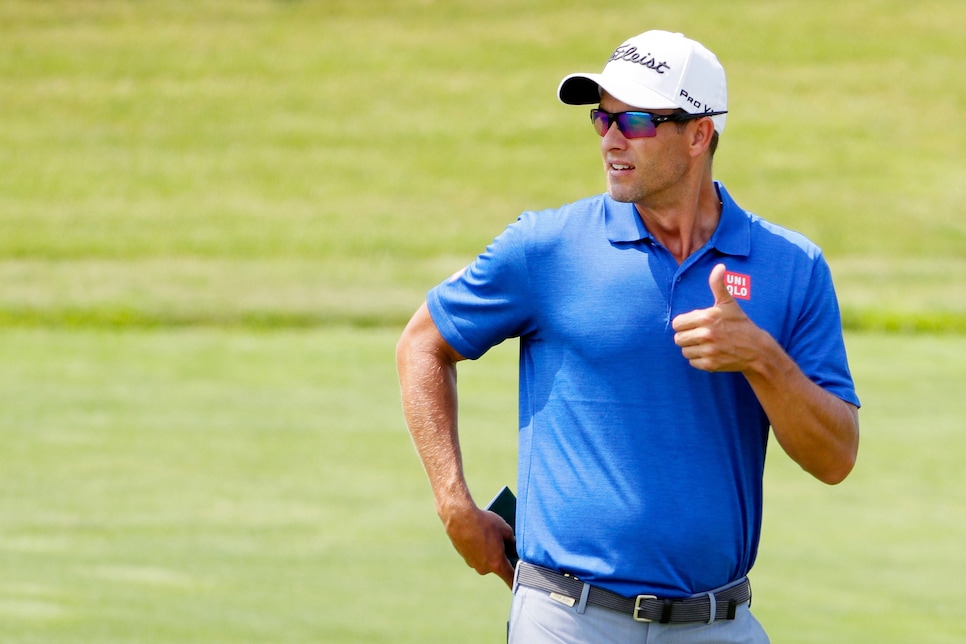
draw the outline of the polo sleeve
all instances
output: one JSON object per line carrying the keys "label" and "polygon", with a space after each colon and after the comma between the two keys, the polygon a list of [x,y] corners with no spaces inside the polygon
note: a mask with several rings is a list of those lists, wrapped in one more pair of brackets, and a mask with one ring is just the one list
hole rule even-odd
{"label": "polo sleeve", "polygon": [[788,346],[786,350],[804,372],[812,381],[843,400],[856,406],[860,405],[848,363],[844,341],[840,311],[829,266],[820,252],[814,259],[808,285],[804,288],[805,298]]}
{"label": "polo sleeve", "polygon": [[468,266],[431,290],[427,296],[428,309],[440,333],[453,348],[466,358],[477,359],[490,348],[509,338],[522,335],[532,322],[532,300],[529,285],[526,254],[528,231],[531,227],[530,216],[534,213],[524,213],[517,221],[510,225]]}

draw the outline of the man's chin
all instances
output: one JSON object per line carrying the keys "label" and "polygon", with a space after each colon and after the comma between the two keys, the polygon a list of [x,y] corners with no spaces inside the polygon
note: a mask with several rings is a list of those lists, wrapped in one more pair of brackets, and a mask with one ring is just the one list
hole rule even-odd
{"label": "man's chin", "polygon": [[622,203],[632,203],[637,202],[636,195],[632,195],[624,191],[616,190],[612,188],[608,188],[608,194],[613,200]]}

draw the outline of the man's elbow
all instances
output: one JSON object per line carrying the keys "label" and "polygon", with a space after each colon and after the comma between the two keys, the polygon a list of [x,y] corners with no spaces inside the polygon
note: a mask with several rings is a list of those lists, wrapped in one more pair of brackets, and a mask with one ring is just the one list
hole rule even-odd
{"label": "man's elbow", "polygon": [[848,404],[849,414],[847,425],[848,429],[841,443],[836,451],[835,458],[829,460],[819,472],[812,471],[813,475],[821,481],[829,485],[837,485],[846,479],[853,470],[856,464],[859,444],[859,434],[858,411],[855,406]]}
{"label": "man's elbow", "polygon": [[847,478],[854,468],[856,461],[856,453],[852,452],[839,458],[833,463],[823,468],[819,471],[813,471],[812,474],[823,483],[830,485],[836,485],[842,482]]}

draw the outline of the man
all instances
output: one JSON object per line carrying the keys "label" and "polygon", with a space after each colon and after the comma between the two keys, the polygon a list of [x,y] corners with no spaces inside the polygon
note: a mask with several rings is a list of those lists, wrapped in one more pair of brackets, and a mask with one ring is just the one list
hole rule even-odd
{"label": "man", "polygon": [[[846,359],[838,307],[829,270],[820,250],[805,238],[744,211],[712,176],[712,159],[727,116],[725,70],[704,46],[679,34],[651,30],[628,40],[615,50],[600,74],[574,74],[563,79],[557,94],[563,103],[596,105],[590,116],[599,135],[608,192],[552,211],[523,213],[466,269],[432,290],[403,333],[396,351],[404,411],[416,447],[432,485],[437,511],[455,548],[479,574],[495,573],[514,589],[510,642],[757,642],[769,640],[749,610],[751,589],[746,577],[754,562],[760,534],[764,461],[769,425],[782,449],[805,470],[830,485],[842,481],[852,469],[858,449],[858,402]],[[476,506],[463,476],[457,430],[456,362],[481,357],[489,348],[510,337],[520,337],[520,431],[516,544],[522,559],[514,575],[502,544],[513,536],[503,519]]]}

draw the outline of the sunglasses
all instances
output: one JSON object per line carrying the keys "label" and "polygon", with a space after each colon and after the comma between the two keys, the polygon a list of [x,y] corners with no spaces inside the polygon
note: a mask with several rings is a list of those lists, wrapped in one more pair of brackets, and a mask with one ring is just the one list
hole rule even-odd
{"label": "sunglasses", "polygon": [[696,114],[681,112],[665,115],[659,115],[641,111],[630,111],[615,113],[610,113],[600,109],[591,109],[590,114],[596,132],[602,137],[606,135],[612,124],[616,123],[619,131],[628,139],[656,136],[658,125],[667,122],[684,122],[701,118],[724,114],[728,111],[714,111]]}

